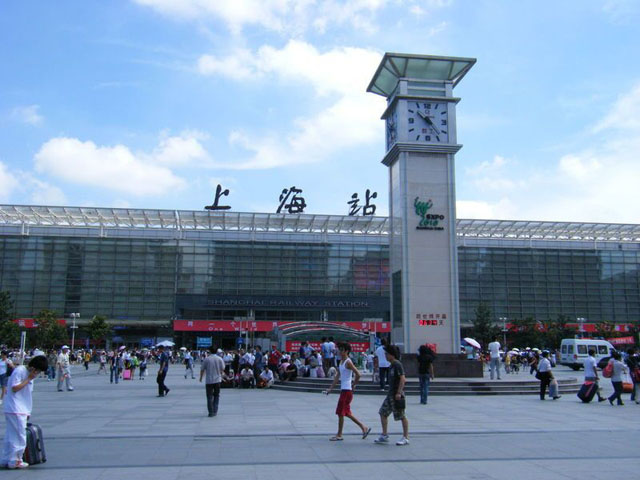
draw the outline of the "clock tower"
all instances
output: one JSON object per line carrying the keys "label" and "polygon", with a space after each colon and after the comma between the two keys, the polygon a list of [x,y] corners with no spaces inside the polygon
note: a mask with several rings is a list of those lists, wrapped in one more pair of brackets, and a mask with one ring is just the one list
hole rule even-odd
{"label": "clock tower", "polygon": [[462,146],[457,141],[455,108],[460,99],[453,96],[453,89],[477,61],[472,58],[465,58],[386,53],[366,91],[387,97],[387,107],[382,116],[386,124],[386,154],[381,162],[389,168],[390,251],[392,341],[402,348],[403,353],[415,353],[422,343],[436,344],[438,354],[457,354],[460,350],[457,247],[456,241],[455,174],[454,164],[455,155]]}

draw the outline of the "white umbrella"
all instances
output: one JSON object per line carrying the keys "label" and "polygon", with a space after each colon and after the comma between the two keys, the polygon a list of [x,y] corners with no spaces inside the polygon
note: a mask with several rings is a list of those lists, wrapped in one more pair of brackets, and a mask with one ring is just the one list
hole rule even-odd
{"label": "white umbrella", "polygon": [[172,347],[176,344],[175,343],[167,340],[160,342],[156,345],[157,347],[161,346],[166,347]]}
{"label": "white umbrella", "polygon": [[180,349],[181,351],[185,351],[188,349],[185,347],[181,347]]}
{"label": "white umbrella", "polygon": [[481,346],[475,339],[467,337],[463,339],[463,340],[470,345],[476,348],[481,349]]}

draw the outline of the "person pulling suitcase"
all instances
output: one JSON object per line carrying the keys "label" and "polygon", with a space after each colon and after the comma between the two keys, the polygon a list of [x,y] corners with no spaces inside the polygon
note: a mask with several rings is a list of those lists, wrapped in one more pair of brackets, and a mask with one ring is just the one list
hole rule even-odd
{"label": "person pulling suitcase", "polygon": [[[589,349],[587,358],[584,362],[585,379],[585,383],[581,389],[581,392],[584,387],[583,396],[578,395],[583,402],[587,403],[591,401],[596,394],[598,398],[598,402],[602,402],[607,399],[600,394],[599,379],[597,371],[597,364],[595,356],[596,354],[595,350]],[[591,382],[593,386],[589,386]]]}
{"label": "person pulling suitcase", "polygon": [[40,355],[31,359],[27,366],[19,366],[15,368],[8,382],[8,390],[4,405],[4,411],[6,423],[6,429],[2,457],[0,464],[10,469],[25,469],[30,464],[22,460],[27,443],[27,418],[31,415],[32,403],[33,380],[40,374],[46,372],[48,368],[48,362],[46,356]]}

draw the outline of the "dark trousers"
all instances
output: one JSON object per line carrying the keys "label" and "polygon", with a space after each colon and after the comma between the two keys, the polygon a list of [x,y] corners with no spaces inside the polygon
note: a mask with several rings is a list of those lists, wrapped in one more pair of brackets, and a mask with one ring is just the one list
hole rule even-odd
{"label": "dark trousers", "polygon": [[208,414],[217,414],[219,402],[220,392],[220,383],[216,383],[212,384],[205,384],[206,392],[207,404]]}
{"label": "dark trousers", "polygon": [[382,390],[387,382],[388,384],[388,372],[389,368],[387,367],[379,367],[379,375],[380,387]]}
{"label": "dark trousers", "polygon": [[546,390],[550,383],[551,379],[551,373],[549,372],[539,372],[540,377],[540,399],[543,400],[545,399]]}
{"label": "dark trousers", "polygon": [[623,391],[623,387],[622,382],[612,381],[612,384],[614,388],[614,393],[609,397],[609,401],[613,403],[613,400],[617,399],[617,404],[619,405],[623,404],[621,394],[622,396]]}
{"label": "dark trousers", "polygon": [[169,390],[164,383],[166,376],[167,372],[165,371],[159,371],[157,376],[158,390],[158,395],[162,396],[166,394],[165,393],[169,391]]}

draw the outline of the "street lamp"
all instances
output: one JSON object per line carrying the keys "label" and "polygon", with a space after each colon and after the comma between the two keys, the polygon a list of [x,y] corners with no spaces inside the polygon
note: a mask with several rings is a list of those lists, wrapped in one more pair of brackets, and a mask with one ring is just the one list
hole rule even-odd
{"label": "street lamp", "polygon": [[587,319],[583,317],[579,317],[575,319],[578,321],[579,325],[579,332],[581,333],[581,337],[584,337],[585,330],[584,329],[584,323],[585,323]]}
{"label": "street lamp", "polygon": [[73,322],[72,327],[71,325],[72,333],[72,339],[71,352],[74,352],[75,335],[75,331],[78,327],[76,325],[76,319],[80,317],[80,313],[70,313],[70,317],[72,318]]}
{"label": "street lamp", "polygon": [[501,320],[503,324],[503,347],[505,350],[506,353],[506,331],[507,333],[506,325],[507,317],[499,317],[499,320]]}

